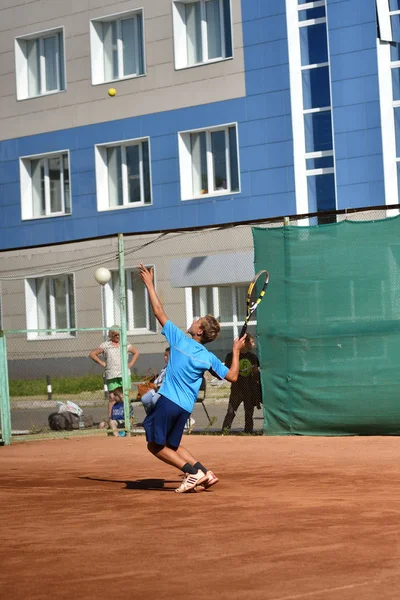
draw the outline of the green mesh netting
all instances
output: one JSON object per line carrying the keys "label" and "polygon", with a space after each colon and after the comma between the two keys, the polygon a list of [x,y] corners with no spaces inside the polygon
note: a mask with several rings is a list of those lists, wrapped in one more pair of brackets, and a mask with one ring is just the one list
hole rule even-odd
{"label": "green mesh netting", "polygon": [[270,272],[270,283],[264,300],[258,309],[257,324],[264,406],[264,432],[268,435],[304,434],[309,435],[400,434],[400,216],[379,221],[361,222],[346,221],[336,224],[311,227],[286,227],[274,229],[254,228],[255,270],[266,269]]}

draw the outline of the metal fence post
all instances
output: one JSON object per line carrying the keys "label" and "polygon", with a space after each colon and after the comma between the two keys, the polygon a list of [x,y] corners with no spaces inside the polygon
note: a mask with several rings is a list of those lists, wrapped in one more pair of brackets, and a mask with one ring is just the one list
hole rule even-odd
{"label": "metal fence post", "polygon": [[10,403],[7,360],[6,341],[5,332],[0,329],[0,410],[1,418],[2,440],[5,445],[9,445],[11,442],[11,422]]}
{"label": "metal fence post", "polygon": [[120,342],[121,352],[122,375],[124,398],[124,406],[125,428],[127,430],[128,436],[131,432],[130,411],[129,393],[130,379],[128,365],[127,340],[127,322],[126,299],[125,273],[124,260],[124,241],[123,234],[119,233],[118,238],[119,276],[120,302],[121,332]]}
{"label": "metal fence post", "polygon": [[52,390],[51,377],[48,375],[46,375],[47,394],[47,398],[48,400],[52,400]]}

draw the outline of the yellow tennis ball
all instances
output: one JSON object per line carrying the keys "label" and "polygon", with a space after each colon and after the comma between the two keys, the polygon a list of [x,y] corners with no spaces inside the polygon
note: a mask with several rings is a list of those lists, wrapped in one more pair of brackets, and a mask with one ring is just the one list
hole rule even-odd
{"label": "yellow tennis ball", "polygon": [[115,96],[117,92],[115,88],[110,88],[108,91],[108,95],[111,97],[114,97]]}

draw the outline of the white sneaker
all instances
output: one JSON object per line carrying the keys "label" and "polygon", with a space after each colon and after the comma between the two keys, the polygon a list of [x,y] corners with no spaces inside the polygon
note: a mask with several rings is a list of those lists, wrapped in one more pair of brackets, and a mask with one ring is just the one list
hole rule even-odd
{"label": "white sneaker", "polygon": [[180,486],[174,491],[177,493],[185,493],[191,490],[197,486],[208,480],[208,475],[202,471],[198,470],[197,474],[188,474],[182,482]]}
{"label": "white sneaker", "polygon": [[206,476],[207,474],[207,479],[204,483],[203,486],[204,484],[205,489],[207,489],[212,486],[219,482],[219,480],[217,476],[210,470],[208,470]]}

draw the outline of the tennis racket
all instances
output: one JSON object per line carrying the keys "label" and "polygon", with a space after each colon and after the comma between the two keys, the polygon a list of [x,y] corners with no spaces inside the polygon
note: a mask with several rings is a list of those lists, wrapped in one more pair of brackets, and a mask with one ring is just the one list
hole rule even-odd
{"label": "tennis racket", "polygon": [[248,288],[246,303],[246,314],[245,321],[240,333],[239,338],[243,337],[246,332],[250,318],[257,309],[265,294],[267,286],[269,282],[269,273],[265,270],[260,270],[255,276]]}

